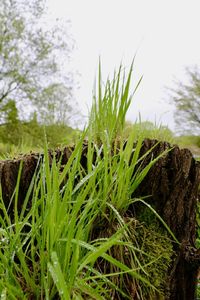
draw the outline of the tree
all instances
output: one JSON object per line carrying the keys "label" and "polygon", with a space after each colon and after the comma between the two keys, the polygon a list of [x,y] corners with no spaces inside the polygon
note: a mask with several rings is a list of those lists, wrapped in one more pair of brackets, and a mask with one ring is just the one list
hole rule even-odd
{"label": "tree", "polygon": [[170,97],[171,97],[176,108],[175,115],[175,120],[178,126],[182,132],[189,131],[194,133],[199,132],[200,126],[200,70],[196,67],[186,69],[188,75],[188,79],[189,79],[187,84],[181,82],[177,82],[175,89],[170,89],[171,93]]}
{"label": "tree", "polygon": [[66,122],[71,107],[70,102],[73,92],[73,75],[68,72],[65,77],[62,68],[63,61],[67,61],[73,47],[73,43],[66,35],[66,27],[62,31],[60,26],[51,26],[51,29],[45,29],[44,17],[45,9],[45,0],[1,0],[0,11],[0,124],[6,123],[12,115],[16,118],[19,111],[19,117],[26,120],[30,117],[31,113],[37,112],[37,118],[41,121],[50,122],[60,120]]}

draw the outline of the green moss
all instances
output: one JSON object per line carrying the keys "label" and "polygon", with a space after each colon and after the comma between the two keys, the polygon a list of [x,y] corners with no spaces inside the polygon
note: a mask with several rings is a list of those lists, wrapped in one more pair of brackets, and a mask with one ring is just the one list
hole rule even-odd
{"label": "green moss", "polygon": [[[166,296],[169,288],[165,285],[168,281],[168,270],[172,261],[172,257],[174,253],[172,243],[168,236],[168,234],[163,228],[159,228],[157,220],[155,223],[151,221],[151,224],[139,223],[138,227],[135,233],[136,240],[139,246],[142,251],[138,257],[140,261],[144,266],[144,271],[141,270],[141,275],[145,276],[148,281],[160,292],[157,293],[161,296]],[[145,299],[155,299],[156,295],[157,294],[155,290],[151,289],[142,282],[141,287],[142,293]],[[148,215],[151,215],[150,211]],[[145,253],[145,255],[142,254]]]}
{"label": "green moss", "polygon": [[[133,218],[123,217],[124,223],[127,224],[127,230],[122,239],[123,242],[129,243],[125,245],[116,245],[109,250],[109,255],[125,264],[130,268],[137,271],[137,276],[135,277],[128,274],[114,276],[111,280],[116,285],[133,298],[134,298],[137,293],[139,299],[164,299],[163,297],[167,295],[169,287],[167,286],[168,280],[168,270],[172,261],[172,258],[174,254],[172,243],[167,234],[166,231],[159,231],[156,224],[155,229],[152,223],[150,226]],[[98,238],[107,238],[113,235],[119,228],[119,224],[116,222],[108,222],[106,221],[100,232]],[[113,268],[113,265],[109,265],[108,262],[102,260],[98,262],[97,267],[100,272],[105,274],[121,272],[117,268]]]}

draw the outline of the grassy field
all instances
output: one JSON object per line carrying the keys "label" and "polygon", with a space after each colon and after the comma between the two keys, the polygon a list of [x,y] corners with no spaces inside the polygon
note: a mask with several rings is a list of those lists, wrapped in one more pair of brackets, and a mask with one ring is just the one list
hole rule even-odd
{"label": "grassy field", "polygon": [[[153,159],[144,169],[138,168],[141,160],[139,153],[143,138],[148,134],[148,128],[144,129],[128,128],[125,121],[127,111],[132,99],[129,92],[132,72],[132,67],[125,78],[121,67],[115,75],[112,81],[108,81],[102,90],[101,71],[99,66],[99,79],[88,126],[79,136],[75,149],[63,169],[54,159],[50,168],[48,153],[48,143],[46,138],[43,145],[44,159],[38,173],[34,176],[20,212],[17,208],[20,174],[14,195],[11,200],[14,204],[14,213],[12,219],[8,214],[0,192],[0,206],[2,213],[0,217],[0,291],[1,299],[110,299],[132,299],[136,296],[140,299],[155,299],[159,294],[159,299],[163,299],[167,271],[173,254],[172,241],[178,242],[171,231],[150,205],[143,198],[138,199],[132,198],[133,191],[137,188],[158,158]],[[128,206],[135,203],[142,205],[146,214],[138,220],[132,215],[128,214]],[[87,163],[84,169],[80,161],[85,138],[88,144]],[[28,151],[28,147],[19,149],[10,149],[9,157],[17,155],[16,151]],[[128,143],[123,142],[128,133]],[[136,147],[132,146],[137,139]],[[28,209],[30,200],[32,207]],[[0,154],[4,159],[7,155]],[[36,150],[41,150],[40,144]]]}

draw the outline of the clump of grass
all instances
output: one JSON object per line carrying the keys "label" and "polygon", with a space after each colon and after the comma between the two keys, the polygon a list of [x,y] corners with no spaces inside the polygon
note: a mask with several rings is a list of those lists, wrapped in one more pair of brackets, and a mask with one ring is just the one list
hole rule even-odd
{"label": "clump of grass", "polygon": [[154,139],[161,141],[166,141],[172,144],[176,143],[176,139],[173,133],[167,126],[163,126],[162,124],[154,123],[147,121],[143,122],[140,117],[134,124],[127,122],[126,123],[123,134],[125,138],[128,138],[131,132],[134,131],[137,139],[142,136],[144,140],[145,138]]}
{"label": "clump of grass", "polygon": [[[123,73],[122,86],[120,82],[122,66],[114,77],[113,81],[108,81],[103,92],[101,78],[101,70],[99,66],[98,98],[95,98],[88,127],[83,133],[64,168],[54,157],[50,168],[47,145],[44,150],[44,159],[39,171],[35,174],[20,211],[17,208],[20,179],[20,171],[12,200],[14,204],[13,218],[9,217],[1,192],[0,196],[1,223],[0,240],[0,294],[3,299],[132,299],[143,299],[148,295],[149,299],[154,297],[157,293],[162,295],[164,289],[162,276],[166,272],[172,253],[171,243],[166,234],[159,234],[148,228],[128,212],[129,205],[139,201],[144,206],[145,200],[132,198],[133,193],[145,177],[151,167],[159,158],[153,158],[149,165],[142,169],[140,163],[147,153],[143,157],[139,157],[142,139],[135,143],[135,135],[133,131],[127,141],[123,141],[119,136],[124,125],[126,113],[130,104],[129,90],[133,65],[132,64],[127,79]],[[82,148],[87,136],[87,144],[86,163],[82,163]],[[152,208],[148,206],[160,222],[164,223]],[[173,235],[165,224],[169,234]],[[159,268],[159,275],[155,269]],[[158,248],[155,252],[152,248]]]}
{"label": "clump of grass", "polygon": [[120,66],[117,72],[115,72],[112,81],[108,78],[104,86],[102,79],[101,62],[99,62],[98,80],[93,93],[93,103],[91,111],[89,120],[89,124],[90,132],[95,140],[101,140],[104,144],[104,142],[112,144],[112,143],[117,137],[121,137],[123,131],[125,126],[126,115],[132,101],[133,96],[137,89],[139,85],[142,78],[138,82],[132,94],[130,92],[131,81],[133,70],[133,62],[127,75],[120,64]]}

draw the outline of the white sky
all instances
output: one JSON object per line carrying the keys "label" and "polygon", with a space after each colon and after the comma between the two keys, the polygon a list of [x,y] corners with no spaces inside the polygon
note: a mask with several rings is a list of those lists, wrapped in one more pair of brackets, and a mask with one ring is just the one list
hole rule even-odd
{"label": "white sky", "polygon": [[72,64],[74,69],[78,71],[82,76],[79,78],[80,88],[76,93],[76,98],[84,115],[86,116],[91,103],[93,85],[98,63],[98,59],[101,55],[102,67],[106,78],[109,73],[112,76],[114,69],[118,67],[122,60],[124,66],[129,67],[132,60],[136,52],[135,71],[133,74],[133,85],[137,83],[138,78],[143,74],[143,80],[134,98],[132,105],[128,114],[128,119],[134,121],[140,112],[143,120],[148,120],[170,126],[168,127],[174,130],[173,111],[173,106],[167,103],[166,91],[165,87],[173,86],[174,77],[180,80],[185,80],[185,67],[200,63],[200,0],[96,0],[48,0],[50,12],[55,17],[71,20],[71,33],[76,43],[76,50],[74,53]]}

